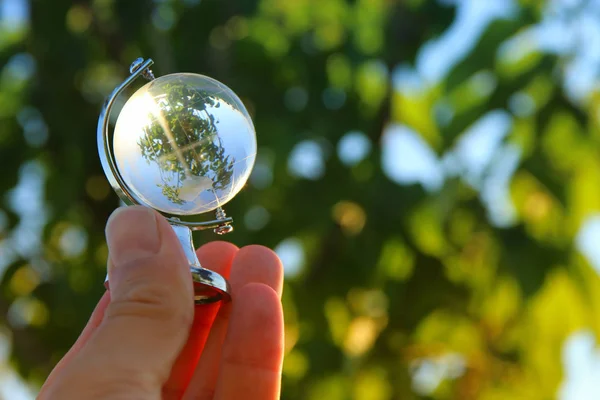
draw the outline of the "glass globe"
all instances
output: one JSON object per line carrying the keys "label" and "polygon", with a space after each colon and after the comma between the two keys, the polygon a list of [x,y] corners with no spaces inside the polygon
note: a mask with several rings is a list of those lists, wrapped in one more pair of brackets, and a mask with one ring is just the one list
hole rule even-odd
{"label": "glass globe", "polygon": [[148,83],[137,91],[125,104],[116,122],[113,143],[114,157],[121,176],[131,191],[148,206],[167,213],[177,215],[189,215],[209,212],[231,200],[242,188],[250,175],[256,156],[256,140],[254,127],[245,107],[233,91],[223,84],[211,78],[196,74],[178,73],[160,77]]}

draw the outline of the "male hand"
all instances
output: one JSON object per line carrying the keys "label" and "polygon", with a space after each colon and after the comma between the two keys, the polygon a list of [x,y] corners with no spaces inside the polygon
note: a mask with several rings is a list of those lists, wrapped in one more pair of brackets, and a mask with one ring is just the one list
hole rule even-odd
{"label": "male hand", "polygon": [[174,232],[166,220],[153,210],[137,206],[118,209],[110,218],[105,230],[110,254],[108,264],[110,288],[102,297],[78,340],[52,372],[38,395],[40,400],[151,399],[219,399],[270,400],[279,398],[281,367],[283,355],[283,317],[280,299],[283,278],[281,262],[272,250],[259,246],[250,246],[240,249],[226,242],[211,242],[197,251],[201,264],[230,280],[233,302],[194,306],[192,280],[188,264]]}

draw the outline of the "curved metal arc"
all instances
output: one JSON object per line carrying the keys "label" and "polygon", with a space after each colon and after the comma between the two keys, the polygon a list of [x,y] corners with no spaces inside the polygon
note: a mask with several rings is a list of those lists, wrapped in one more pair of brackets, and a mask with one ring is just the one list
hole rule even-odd
{"label": "curved metal arc", "polygon": [[126,203],[130,205],[138,205],[143,203],[129,188],[123,180],[118,172],[117,167],[110,148],[109,136],[108,132],[109,128],[110,112],[118,96],[140,76],[154,63],[152,59],[148,59],[143,64],[118,86],[114,90],[104,103],[99,116],[97,131],[97,143],[100,157],[103,168],[109,182],[119,197]]}

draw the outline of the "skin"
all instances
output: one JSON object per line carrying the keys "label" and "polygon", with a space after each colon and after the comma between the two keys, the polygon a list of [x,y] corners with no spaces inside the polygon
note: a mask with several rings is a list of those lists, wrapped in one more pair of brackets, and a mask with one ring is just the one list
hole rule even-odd
{"label": "skin", "polygon": [[194,306],[192,281],[188,266],[178,241],[167,221],[155,211],[142,207],[128,207],[116,210],[107,223],[106,234],[110,253],[108,267],[111,290],[102,297],[77,341],[51,373],[41,390],[38,399],[129,399],[182,399],[186,400],[223,399],[270,400],[279,398],[283,352],[283,315],[280,299],[283,281],[282,264],[274,252],[262,246],[250,246],[240,249],[227,242],[212,242],[200,248],[197,253],[202,265],[228,278],[231,284],[233,301],[229,303]]}

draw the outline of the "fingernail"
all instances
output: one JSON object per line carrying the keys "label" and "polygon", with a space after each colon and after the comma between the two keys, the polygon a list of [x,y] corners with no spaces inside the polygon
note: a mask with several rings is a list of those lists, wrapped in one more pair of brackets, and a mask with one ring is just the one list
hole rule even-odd
{"label": "fingernail", "polygon": [[155,212],[147,208],[139,206],[118,208],[110,217],[106,229],[106,234],[111,260],[114,267],[130,263],[130,262],[149,257],[159,252],[161,243]]}

